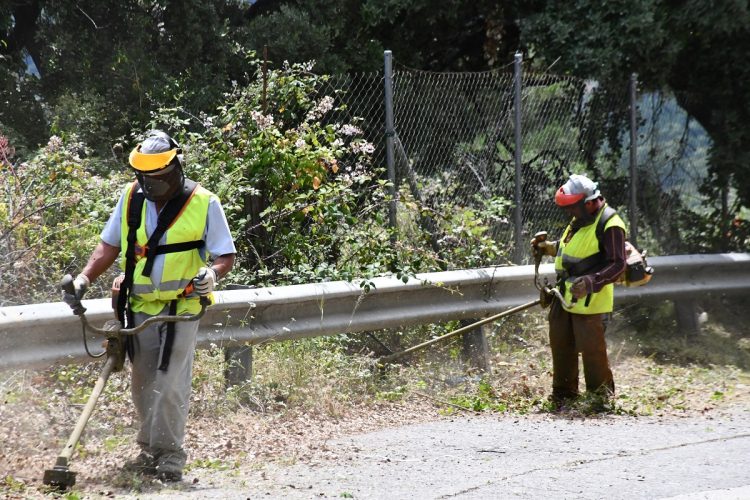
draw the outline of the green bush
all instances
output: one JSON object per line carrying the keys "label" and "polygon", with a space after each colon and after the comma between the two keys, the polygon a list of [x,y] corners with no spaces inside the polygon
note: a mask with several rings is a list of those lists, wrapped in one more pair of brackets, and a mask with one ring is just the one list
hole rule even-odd
{"label": "green bush", "polygon": [[[382,166],[373,160],[374,146],[365,139],[357,117],[350,117],[337,91],[331,89],[327,77],[310,73],[311,64],[286,65],[261,77],[256,61],[249,58],[258,75],[247,87],[234,87],[214,115],[194,116],[179,106],[154,112],[151,126],[169,131],[185,148],[187,174],[220,196],[238,249],[238,261],[230,279],[235,282],[263,286],[336,280],[357,280],[366,292],[371,288],[370,278],[391,273],[403,279],[418,272],[483,266],[507,261],[508,247],[493,237],[494,227],[507,216],[508,201],[500,197],[474,200],[469,208],[456,197],[439,211],[418,205],[405,190],[399,203],[400,217],[396,229],[388,226],[389,185]],[[126,167],[115,160],[96,159],[76,136],[54,137],[30,161],[4,160],[3,199],[0,205],[4,247],[2,269],[13,279],[3,281],[3,296],[14,303],[56,300],[59,275],[80,270],[93,247],[122,186],[130,179]],[[432,190],[451,189],[438,182]]]}
{"label": "green bush", "polygon": [[59,279],[64,272],[80,270],[97,241],[102,226],[117,199],[116,195],[124,177],[114,171],[108,178],[94,175],[96,168],[101,168],[102,160],[89,157],[89,151],[75,136],[65,137],[52,136],[46,145],[27,161],[14,162],[11,155],[5,154],[0,165],[2,180],[0,196],[0,272],[4,279],[0,280],[0,305],[23,304],[59,298]]}

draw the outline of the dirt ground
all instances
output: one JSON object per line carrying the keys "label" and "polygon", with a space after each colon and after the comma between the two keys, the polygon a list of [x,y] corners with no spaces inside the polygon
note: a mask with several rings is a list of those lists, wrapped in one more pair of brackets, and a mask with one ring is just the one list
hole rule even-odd
{"label": "dirt ground", "polygon": [[[654,416],[553,414],[540,410],[524,415],[492,412],[446,411],[445,405],[414,393],[400,401],[350,407],[342,418],[291,411],[283,414],[263,414],[248,411],[225,417],[191,419],[186,445],[191,465],[180,485],[166,485],[123,474],[118,468],[135,452],[130,444],[135,432],[131,414],[122,415],[123,430],[114,433],[112,442],[104,435],[91,442],[75,458],[70,469],[77,472],[77,484],[68,498],[120,497],[159,498],[172,495],[200,498],[299,498],[351,496],[357,498],[394,498],[407,493],[408,483],[391,480],[400,477],[423,478],[435,473],[450,475],[455,469],[452,455],[461,463],[480,457],[483,464],[496,448],[523,450],[531,446],[541,447],[538,458],[553,460],[553,467],[573,470],[576,461],[619,452],[606,449],[591,452],[581,441],[571,456],[544,444],[573,428],[578,436],[588,427],[602,444],[619,438],[618,447],[633,446],[630,455],[644,454],[644,461],[654,457],[640,449],[681,448],[683,443],[702,441],[701,430],[716,425],[733,429],[727,434],[745,447],[738,450],[740,472],[750,470],[750,411],[750,385],[737,380],[729,396],[686,409],[663,411]],[[49,498],[41,484],[42,472],[53,465],[59,449],[51,444],[60,443],[71,427],[58,428],[56,409],[5,404],[0,411],[4,447],[0,454],[4,483],[1,492],[8,498]],[[415,498],[440,498],[454,490],[459,498],[487,497],[471,489],[495,476],[486,468],[466,484],[470,492],[458,494],[463,490],[430,489],[430,485],[417,482],[423,488]],[[389,463],[389,488],[377,488],[383,476],[373,473]],[[508,477],[526,474],[512,463],[494,464],[506,468]],[[540,492],[520,486],[519,497],[533,497]],[[435,455],[433,464],[425,470],[423,463],[431,453]],[[736,476],[724,486],[743,486]],[[741,422],[739,430],[727,423],[734,419]],[[348,483],[344,477],[370,478]],[[676,442],[663,440],[672,435],[680,436]],[[473,438],[474,446],[460,451]],[[680,490],[663,490],[667,493],[688,493]],[[527,461],[529,471],[539,469]],[[394,460],[404,467],[393,469]],[[696,446],[686,452],[702,452]],[[750,474],[742,473],[750,485]],[[489,452],[476,451],[484,445]]]}
{"label": "dirt ground", "polygon": [[[227,407],[228,395],[211,387],[211,374],[198,363],[187,438],[188,465],[184,482],[170,486],[121,472],[122,464],[137,454],[133,444],[137,426],[127,390],[128,374],[113,377],[88,426],[70,468],[77,473],[77,484],[63,498],[323,498],[535,498],[553,492],[568,498],[666,498],[705,493],[701,498],[712,498],[710,491],[726,490],[725,498],[750,498],[744,487],[750,484],[750,372],[744,364],[750,348],[744,320],[735,332],[716,326],[705,329],[702,340],[636,336],[628,326],[614,330],[609,341],[610,357],[619,391],[614,411],[597,415],[578,411],[552,413],[543,401],[551,382],[542,316],[505,324],[490,336],[493,371],[480,380],[466,371],[439,375],[428,362],[407,367],[385,387],[366,388],[355,394],[350,385],[381,384],[346,358],[341,366],[353,373],[336,380],[320,370],[321,360],[294,346],[257,353],[257,389],[247,403]],[[0,496],[7,498],[54,498],[62,495],[48,492],[42,484],[43,471],[52,467],[75,422],[98,371],[98,364],[80,368],[0,373]],[[283,384],[278,381],[301,361],[317,363]],[[651,473],[654,466],[664,469],[664,478]],[[601,481],[591,485],[587,473]]]}

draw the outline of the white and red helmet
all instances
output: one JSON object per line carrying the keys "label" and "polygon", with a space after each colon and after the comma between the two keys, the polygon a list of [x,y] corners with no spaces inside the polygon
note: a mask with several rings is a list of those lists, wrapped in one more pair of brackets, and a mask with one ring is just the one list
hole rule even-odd
{"label": "white and red helmet", "polygon": [[558,206],[563,207],[570,206],[582,201],[585,202],[594,200],[600,197],[601,193],[598,189],[598,183],[594,182],[584,175],[572,174],[567,182],[560,187],[556,192],[555,197],[555,202]]}

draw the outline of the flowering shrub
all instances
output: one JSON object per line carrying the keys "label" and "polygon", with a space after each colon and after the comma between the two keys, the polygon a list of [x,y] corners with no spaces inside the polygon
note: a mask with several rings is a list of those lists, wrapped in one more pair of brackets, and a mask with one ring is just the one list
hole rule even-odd
{"label": "flowering shrub", "polygon": [[[376,147],[364,138],[363,127],[355,118],[349,117],[335,94],[325,93],[326,77],[310,73],[310,65],[288,65],[267,74],[265,90],[261,79],[246,87],[235,87],[214,115],[193,116],[178,107],[156,111],[151,128],[165,129],[183,145],[187,175],[216,193],[222,201],[238,250],[238,260],[231,281],[262,286],[341,279],[356,280],[368,291],[372,277],[392,273],[403,279],[415,273],[502,263],[506,249],[498,245],[492,235],[493,229],[504,216],[508,204],[502,199],[479,197],[473,208],[461,206],[458,197],[439,214],[411,199],[407,189],[400,192],[398,228],[388,227],[388,187],[383,168],[372,160]],[[75,137],[55,137],[29,161],[14,163],[12,146],[0,139],[0,163],[3,175],[0,223],[2,252],[0,290],[7,304],[57,299],[60,275],[81,270],[118,196],[119,188],[132,178],[124,165],[92,158],[84,145]],[[446,190],[439,181],[433,189]],[[427,214],[433,223],[424,225]]]}
{"label": "flowering shrub", "polygon": [[380,180],[382,171],[372,165],[371,157],[375,147],[362,137],[362,130],[354,123],[336,123],[330,115],[338,109],[335,98],[320,91],[326,78],[309,73],[307,65],[287,65],[268,74],[265,101],[260,82],[233,91],[215,116],[201,117],[203,132],[189,132],[194,122],[179,122],[180,110],[163,110],[155,118],[155,124],[180,124],[179,136],[187,152],[188,174],[204,183],[220,197],[235,238],[239,257],[234,276],[237,281],[259,284],[301,283],[331,279],[346,279],[386,272],[393,251],[387,248],[388,236],[383,222],[386,208],[385,182]]}
{"label": "flowering shrub", "polygon": [[74,137],[64,138],[53,136],[33,158],[24,162],[14,162],[13,149],[4,137],[0,139],[0,250],[0,305],[50,300],[59,296],[59,279],[65,271],[80,269],[95,244],[102,225],[114,203],[122,177],[115,174],[106,179],[92,174],[94,163],[88,157],[88,149]]}

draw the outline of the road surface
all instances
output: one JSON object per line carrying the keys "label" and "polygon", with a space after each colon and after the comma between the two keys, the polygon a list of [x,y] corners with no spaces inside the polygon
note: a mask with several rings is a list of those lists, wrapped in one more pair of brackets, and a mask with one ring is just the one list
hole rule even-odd
{"label": "road surface", "polygon": [[596,418],[572,418],[543,414],[522,416],[486,415],[472,416],[460,415],[436,421],[329,440],[326,455],[307,463],[269,464],[257,470],[209,471],[203,469],[189,472],[183,485],[138,493],[137,498],[273,498],[296,499],[331,498],[384,499],[505,499],[539,498],[612,499],[750,499],[750,409],[738,408],[720,415],[695,415],[688,417],[647,417],[607,416]]}

